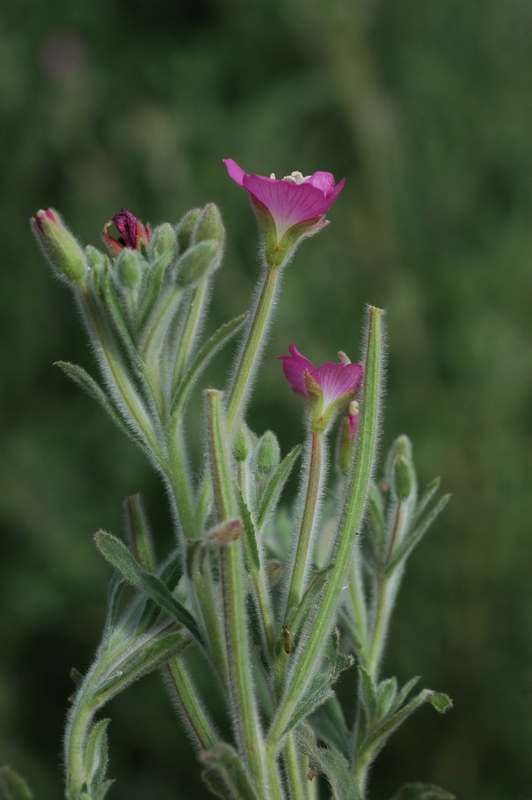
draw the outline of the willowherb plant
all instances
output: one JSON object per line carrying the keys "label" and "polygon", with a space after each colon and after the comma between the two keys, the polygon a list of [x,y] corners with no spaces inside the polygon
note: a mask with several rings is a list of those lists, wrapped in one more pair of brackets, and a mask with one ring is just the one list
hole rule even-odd
{"label": "willowherb plant", "polygon": [[[254,434],[246,424],[245,413],[274,310],[282,273],[301,241],[327,225],[325,217],[344,185],[323,171],[306,177],[296,172],[284,179],[247,174],[231,159],[225,161],[229,175],[248,192],[259,226],[263,267],[252,310],[226,323],[204,342],[201,335],[213,277],[222,260],[225,231],[216,205],[189,211],[176,227],[166,223],[152,230],[123,209],[103,231],[109,256],[91,246],[83,251],[55,211],[39,211],[33,221],[36,236],[55,271],[73,290],[101,372],[101,384],[75,364],[59,362],[61,368],[92,395],[156,467],[167,487],[174,514],[175,548],[161,565],[156,562],[139,495],[127,498],[127,541],[100,530],[95,537],[96,547],[114,567],[103,634],[94,662],[84,675],[74,674],[77,688],[67,723],[64,746],[67,800],[102,800],[113,782],[107,778],[107,719],[97,716],[106,702],[144,674],[159,668],[195,747],[205,782],[215,796],[236,800],[311,800],[318,797],[318,775],[325,776],[330,796],[339,800],[366,799],[369,769],[390,735],[425,701],[442,713],[452,705],[447,695],[424,689],[413,695],[416,678],[399,688],[395,678],[382,678],[380,667],[391,616],[407,558],[449,498],[436,499],[438,479],[419,497],[410,440],[400,435],[390,450],[381,480],[375,477],[383,371],[383,311],[370,305],[365,322],[362,364],[354,363],[341,351],[338,361],[316,367],[291,344],[280,359],[289,385],[303,398],[307,432],[306,442],[283,456],[274,433]],[[226,390],[207,389],[205,401],[205,460],[199,481],[189,464],[186,442],[187,411],[196,380],[221,347],[239,333],[240,341]],[[232,720],[232,740],[223,741],[191,676],[189,652],[200,653]],[[348,725],[333,687],[340,673],[353,665],[353,723]],[[452,794],[433,786],[411,784],[401,789],[394,800],[450,800]],[[300,495],[290,515],[278,509],[283,488],[296,463],[300,469]],[[26,796],[22,780],[6,768],[0,778],[16,798]],[[335,480],[334,503],[323,504],[324,488]],[[122,592],[127,585],[135,587],[134,599],[126,603]],[[337,422],[336,447],[329,442]],[[356,547],[359,532],[365,546]]]}

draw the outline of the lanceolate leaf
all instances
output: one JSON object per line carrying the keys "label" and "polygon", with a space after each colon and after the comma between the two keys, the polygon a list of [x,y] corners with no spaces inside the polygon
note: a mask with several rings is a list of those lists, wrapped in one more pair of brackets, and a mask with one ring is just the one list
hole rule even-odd
{"label": "lanceolate leaf", "polygon": [[249,510],[239,487],[236,486],[237,501],[244,528],[246,551],[247,558],[251,569],[257,573],[260,569],[260,557],[257,542],[256,530]]}
{"label": "lanceolate leaf", "polygon": [[451,496],[450,494],[445,494],[434,507],[419,524],[417,528],[410,534],[405,539],[398,547],[389,563],[387,565],[385,571],[385,576],[389,577],[400,563],[406,559],[422,538],[428,529],[447,504]]}
{"label": "lanceolate leaf", "polygon": [[293,467],[302,449],[302,445],[296,445],[287,455],[283,460],[271,478],[265,491],[258,511],[256,523],[257,531],[261,531],[271,511],[273,511],[279,499],[281,493]]}
{"label": "lanceolate leaf", "polygon": [[207,341],[200,350],[194,359],[178,388],[174,397],[171,415],[175,415],[185,402],[199,375],[219,348],[223,346],[241,327],[248,317],[248,313],[246,312],[221,326]]}
{"label": "lanceolate leaf", "polygon": [[34,797],[25,780],[9,766],[5,765],[0,768],[0,800],[33,800]]}
{"label": "lanceolate leaf", "polygon": [[201,642],[201,637],[195,621],[189,611],[174,597],[161,579],[143,569],[122,541],[103,531],[99,531],[94,538],[99,550],[106,559],[123,575],[126,580],[138,589],[142,590],[160,606],[185,626]]}
{"label": "lanceolate leaf", "polygon": [[294,708],[281,735],[281,738],[286,735],[320,706],[334,696],[334,692],[331,688],[332,679],[330,674],[317,673],[313,676],[303,694]]}
{"label": "lanceolate leaf", "polygon": [[[220,780],[209,783],[210,774],[203,775],[207,782],[218,794],[225,784],[231,792],[230,797],[236,800],[259,800],[258,796],[250,781],[246,770],[236,751],[229,745],[221,742],[217,747],[200,755],[200,761],[210,767]],[[219,794],[224,800],[228,798],[227,794]]]}
{"label": "lanceolate leaf", "polygon": [[349,762],[338,752],[317,746],[311,729],[308,724],[304,723],[298,727],[297,735],[298,743],[301,750],[309,759],[310,773],[325,775],[330,785],[332,793],[332,800],[363,800],[357,787],[356,782],[349,770]]}

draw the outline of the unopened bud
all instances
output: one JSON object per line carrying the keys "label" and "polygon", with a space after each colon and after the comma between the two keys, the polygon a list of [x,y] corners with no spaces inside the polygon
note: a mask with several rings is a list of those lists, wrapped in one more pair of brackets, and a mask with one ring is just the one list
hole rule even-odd
{"label": "unopened bud", "polygon": [[271,431],[266,431],[260,439],[257,450],[256,463],[257,470],[260,475],[268,475],[278,466],[280,459],[280,447],[276,437]]}
{"label": "unopened bud", "polygon": [[176,235],[180,253],[183,253],[191,246],[194,230],[202,212],[200,208],[193,208],[185,214],[176,227]]}
{"label": "unopened bud", "polygon": [[152,231],[150,245],[150,260],[153,262],[164,256],[167,258],[169,264],[174,258],[177,251],[177,239],[173,227],[168,223],[163,223]]}
{"label": "unopened bud", "polygon": [[399,500],[404,501],[408,500],[411,494],[413,488],[414,480],[411,463],[405,456],[400,455],[395,459],[394,466],[394,486],[395,492]]}
{"label": "unopened bud", "polygon": [[218,207],[213,203],[209,203],[203,209],[195,227],[194,234],[194,243],[198,243],[204,241],[212,239],[217,241],[222,246],[225,238],[225,231],[221,216]]}
{"label": "unopened bud", "polygon": [[249,449],[247,436],[244,427],[241,426],[237,432],[233,444],[233,456],[238,463],[242,463],[245,462],[249,454]]}
{"label": "unopened bud", "polygon": [[129,248],[124,248],[117,259],[116,264],[116,272],[120,284],[126,288],[132,289],[136,287],[140,281],[141,276],[141,272],[138,260],[136,256],[135,251]]}
{"label": "unopened bud", "polygon": [[100,251],[92,245],[87,245],[85,249],[85,255],[87,266],[91,269],[97,270],[103,268],[106,260],[106,256]]}
{"label": "unopened bud", "polygon": [[37,239],[45,255],[58,275],[69,282],[83,285],[86,275],[86,264],[83,251],[75,238],[64,224],[59,214],[52,209],[38,211],[34,219],[32,218],[33,228]]}
{"label": "unopened bud", "polygon": [[177,263],[177,281],[180,286],[188,286],[198,281],[211,270],[215,269],[218,264],[219,244],[214,240],[207,240],[192,246],[181,256]]}

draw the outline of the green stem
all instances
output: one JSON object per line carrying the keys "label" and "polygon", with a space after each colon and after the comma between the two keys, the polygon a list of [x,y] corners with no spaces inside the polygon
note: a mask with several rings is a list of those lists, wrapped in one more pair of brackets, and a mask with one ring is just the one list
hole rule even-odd
{"label": "green stem", "polygon": [[291,613],[300,602],[302,594],[304,580],[307,570],[310,544],[313,530],[317,521],[317,510],[321,493],[323,472],[323,433],[314,431],[311,436],[308,481],[306,494],[289,588],[286,607],[285,620],[289,620]]}
{"label": "green stem", "polygon": [[202,709],[195,692],[194,687],[187,673],[181,657],[178,656],[165,665],[173,689],[178,699],[180,708],[188,726],[202,749],[207,750],[214,748],[218,741],[210,722]]}
{"label": "green stem", "polygon": [[299,754],[295,744],[295,739],[293,734],[288,734],[284,749],[284,756],[287,778],[292,800],[307,800],[307,794],[305,790],[305,785],[307,778],[302,773]]}
{"label": "green stem", "polygon": [[280,268],[267,267],[265,276],[255,308],[251,314],[246,337],[237,356],[238,362],[235,368],[227,404],[227,422],[229,430],[232,430],[239,416],[243,411],[243,407],[252,384],[258,367],[259,356],[264,345],[265,338],[271,319],[279,284]]}
{"label": "green stem", "polygon": [[362,520],[368,488],[374,464],[378,430],[382,341],[381,319],[383,311],[374,307],[370,307],[365,366],[365,380],[357,458],[349,481],[351,489],[347,494],[337,536],[336,552],[333,557],[334,565],[318,614],[310,631],[308,640],[300,650],[301,654],[291,673],[291,678],[284,699],[268,735],[268,748],[278,748],[282,736],[297,703],[308,682],[322,651],[336,611],[340,594],[350,567],[355,540]]}
{"label": "green stem", "polygon": [[[226,644],[233,717],[239,742],[245,754],[256,789],[263,797],[265,782],[263,759],[263,743],[253,689],[245,607],[245,596],[242,566],[241,539],[220,546],[220,560]],[[222,417],[221,394],[215,390],[207,390],[209,417],[209,438],[214,495],[221,520],[227,520],[237,517],[237,507],[233,491],[232,478]]]}
{"label": "green stem", "polygon": [[190,539],[196,539],[200,534],[193,499],[189,484],[189,480],[179,441],[179,432],[170,430],[167,440],[167,447],[168,453],[166,475],[169,483],[184,537]]}

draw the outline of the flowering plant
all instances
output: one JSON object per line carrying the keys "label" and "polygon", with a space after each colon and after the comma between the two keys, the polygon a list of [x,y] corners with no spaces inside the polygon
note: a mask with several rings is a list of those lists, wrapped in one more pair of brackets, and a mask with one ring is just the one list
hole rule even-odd
{"label": "flowering plant", "polygon": [[[77,687],[67,720],[64,748],[67,800],[103,800],[113,782],[107,776],[107,720],[98,716],[106,702],[151,670],[160,670],[198,754],[198,765],[211,794],[229,800],[316,800],[320,782],[335,800],[368,799],[368,772],[390,735],[425,701],[442,713],[452,704],[446,695],[426,689],[413,694],[416,678],[403,685],[381,675],[384,646],[406,561],[448,499],[434,500],[440,483],[433,481],[419,497],[410,440],[402,435],[392,444],[381,481],[376,461],[382,396],[383,311],[370,305],[363,333],[361,365],[346,357],[316,367],[291,344],[281,363],[289,384],[305,401],[307,440],[283,456],[274,433],[256,434],[246,424],[246,410],[278,294],[280,274],[302,239],[324,227],[325,217],[344,185],[322,171],[305,178],[298,172],[282,180],[247,174],[231,159],[225,161],[230,176],[249,193],[260,227],[264,265],[254,307],[202,340],[202,327],[213,276],[221,262],[226,231],[215,205],[189,211],[177,225],[163,224],[152,230],[125,208],[113,218],[118,237],[105,225],[103,237],[111,255],[89,246],[83,250],[55,211],[38,211],[34,221],[35,235],[57,274],[70,285],[80,308],[102,377],[101,384],[77,364],[58,362],[65,373],[83,387],[151,461],[168,489],[174,515],[175,549],[158,563],[139,494],[126,499],[126,540],[101,530],[95,536],[96,547],[113,568],[107,616],[95,661],[75,676]],[[202,471],[191,469],[185,434],[194,386],[210,359],[237,334],[241,337],[226,390],[211,388],[205,392],[205,453]],[[190,654],[202,660],[231,718],[231,738],[220,735],[194,678]],[[299,461],[301,487],[287,526],[281,503],[286,480]],[[432,785],[412,784],[399,791],[398,798],[449,800],[453,795]],[[335,681],[347,669],[353,684],[353,709],[344,710],[335,693]],[[1,779],[16,800],[31,796],[24,780],[5,767]],[[328,440],[340,415],[335,459],[327,456]],[[322,503],[327,486],[336,502]]]}

